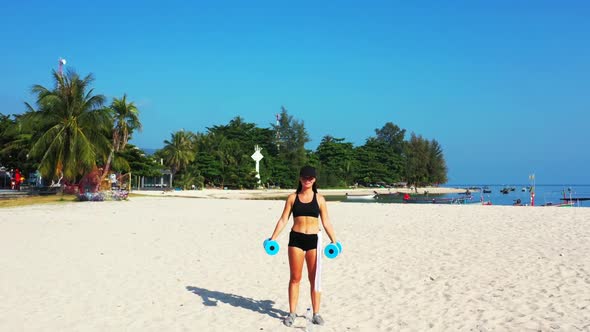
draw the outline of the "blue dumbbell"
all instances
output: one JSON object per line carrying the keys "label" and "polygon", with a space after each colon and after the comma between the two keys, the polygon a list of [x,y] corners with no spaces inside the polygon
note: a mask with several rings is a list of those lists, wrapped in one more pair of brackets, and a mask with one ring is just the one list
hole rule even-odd
{"label": "blue dumbbell", "polygon": [[340,242],[336,242],[335,244],[333,243],[328,244],[325,248],[324,253],[326,256],[327,257],[331,259],[336,258],[342,251],[342,246]]}
{"label": "blue dumbbell", "polygon": [[263,246],[267,254],[273,256],[271,255],[276,255],[279,251],[280,247],[278,243],[276,241],[268,239],[267,239],[263,242]]}

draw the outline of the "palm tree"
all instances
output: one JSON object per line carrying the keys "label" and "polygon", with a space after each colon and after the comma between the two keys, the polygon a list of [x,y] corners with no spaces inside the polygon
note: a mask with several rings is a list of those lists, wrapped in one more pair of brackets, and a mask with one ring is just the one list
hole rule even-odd
{"label": "palm tree", "polygon": [[165,165],[169,166],[171,171],[171,178],[170,182],[172,187],[174,177],[177,172],[185,167],[195,159],[195,150],[193,145],[194,139],[194,134],[182,130],[171,134],[171,141],[165,140],[164,142],[165,146],[162,150]]}
{"label": "palm tree", "polygon": [[96,166],[96,159],[105,157],[112,146],[108,138],[111,121],[107,111],[102,107],[105,100],[104,95],[93,95],[93,90],[90,86],[94,79],[91,73],[82,79],[75,71],[68,70],[65,75],[53,71],[53,77],[56,83],[56,88],[51,90],[39,85],[32,86],[32,92],[37,95],[37,110],[27,103],[29,121],[35,122],[41,129],[33,138],[30,153],[31,157],[40,159],[39,169],[43,177],[53,179],[64,177],[68,181],[75,182],[80,174],[84,174]]}
{"label": "palm tree", "polygon": [[97,185],[96,191],[109,172],[112,160],[117,152],[123,151],[128,142],[130,136],[135,129],[141,131],[142,126],[139,120],[139,111],[133,102],[127,102],[125,93],[121,99],[114,98],[113,101],[108,109],[113,120],[112,137],[112,146],[102,173],[101,180]]}
{"label": "palm tree", "polygon": [[114,118],[113,145],[116,152],[122,151],[128,142],[129,138],[134,130],[142,131],[142,125],[139,120],[139,111],[133,102],[127,102],[125,93],[121,99],[114,98],[110,108],[114,113]]}

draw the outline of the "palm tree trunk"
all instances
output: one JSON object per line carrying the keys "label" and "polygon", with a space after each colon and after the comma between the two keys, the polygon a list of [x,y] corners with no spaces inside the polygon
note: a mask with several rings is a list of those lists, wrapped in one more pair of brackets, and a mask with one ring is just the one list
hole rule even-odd
{"label": "palm tree trunk", "polygon": [[96,185],[95,190],[95,192],[98,192],[100,190],[100,186],[106,177],[110,169],[110,165],[114,154],[114,149],[111,149],[111,152],[110,152],[102,174],[99,181]]}

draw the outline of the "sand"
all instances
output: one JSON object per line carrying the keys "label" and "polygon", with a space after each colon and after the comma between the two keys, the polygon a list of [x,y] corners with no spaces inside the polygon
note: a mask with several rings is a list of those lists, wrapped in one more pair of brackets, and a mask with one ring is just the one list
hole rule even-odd
{"label": "sand", "polygon": [[[0,331],[303,331],[305,321],[299,317],[292,328],[283,327],[281,320],[288,310],[287,287],[289,274],[286,252],[288,228],[277,239],[283,247],[277,256],[267,256],[262,248],[262,240],[270,235],[283,207],[281,200],[248,200],[163,197],[133,197],[127,202],[85,202],[0,209]],[[322,312],[326,325],[313,331],[590,331],[590,208],[385,204],[329,202],[329,211],[338,237],[344,245],[344,252],[334,260],[324,260]],[[309,282],[303,280],[298,313],[303,314],[309,305]]]}

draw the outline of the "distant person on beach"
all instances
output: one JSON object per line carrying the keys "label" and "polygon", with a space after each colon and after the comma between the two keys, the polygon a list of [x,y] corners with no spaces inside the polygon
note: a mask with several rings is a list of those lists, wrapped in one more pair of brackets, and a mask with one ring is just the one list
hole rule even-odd
{"label": "distant person on beach", "polygon": [[287,326],[292,326],[296,317],[296,312],[303,264],[306,263],[311,290],[311,299],[313,312],[312,323],[318,325],[323,325],[325,320],[319,315],[321,293],[318,286],[320,281],[321,263],[317,264],[321,259],[321,239],[322,235],[319,223],[320,216],[323,227],[332,243],[336,243],[335,233],[329,218],[325,198],[317,193],[316,176],[316,170],[310,166],[305,166],[300,171],[299,184],[296,192],[288,196],[281,216],[270,239],[275,240],[279,235],[288,222],[291,213],[293,213],[293,226],[289,235],[288,254],[290,270],[290,279],[288,289],[290,313],[282,322]]}
{"label": "distant person on beach", "polygon": [[16,169],[15,172],[14,181],[15,179],[15,190],[20,190],[21,184],[21,175],[19,169]]}

